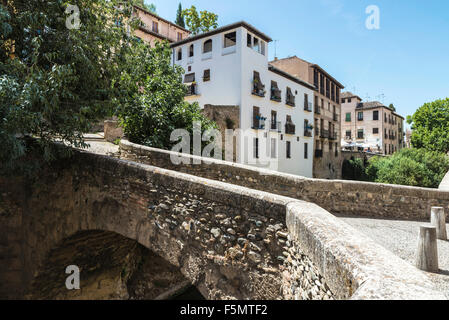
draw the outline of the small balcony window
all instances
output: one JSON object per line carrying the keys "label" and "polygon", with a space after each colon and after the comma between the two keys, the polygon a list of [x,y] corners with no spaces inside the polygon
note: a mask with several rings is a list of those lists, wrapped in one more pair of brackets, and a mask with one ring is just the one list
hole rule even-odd
{"label": "small balcony window", "polygon": [[189,50],[189,57],[193,57],[194,55],[194,45],[192,45],[194,44],[190,45]]}
{"label": "small balcony window", "polygon": [[236,45],[236,32],[230,32],[232,33],[225,34],[224,39],[224,48],[232,47]]}
{"label": "small balcony window", "polygon": [[210,40],[205,41],[203,45],[203,53],[207,53],[212,52],[213,46],[212,39],[208,39]]}
{"label": "small balcony window", "polygon": [[295,105],[295,97],[292,92],[290,88],[288,87],[287,86],[286,97],[286,104],[291,106],[294,107]]}
{"label": "small balcony window", "polygon": [[271,81],[271,94],[270,99],[274,101],[281,102],[281,90],[279,90],[277,82],[273,81]]}
{"label": "small balcony window", "polygon": [[359,121],[363,121],[364,116],[363,118],[363,112],[358,112],[357,119]]}
{"label": "small balcony window", "polygon": [[361,130],[358,130],[357,135],[357,139],[364,139],[364,133],[363,129],[359,129]]}
{"label": "small balcony window", "polygon": [[286,119],[285,129],[285,133],[288,134],[294,135],[296,131],[295,129],[295,125],[293,123],[291,119],[291,116],[287,116]]}
{"label": "small balcony window", "polygon": [[252,94],[255,95],[262,97],[266,96],[265,95],[265,86],[262,82],[260,78],[260,74],[258,72],[254,71],[253,78],[253,83]]}
{"label": "small balcony window", "polygon": [[310,112],[312,112],[312,104],[313,103],[309,102],[308,98],[308,94],[304,94],[304,110]]}
{"label": "small balcony window", "polygon": [[211,81],[210,80],[210,69],[206,69],[208,70],[204,70],[203,78],[203,82]]}
{"label": "small balcony window", "polygon": [[265,129],[265,124],[266,118],[263,117],[260,113],[260,108],[258,107],[253,107],[253,117],[252,121],[253,123],[252,128],[257,130],[261,130]]}
{"label": "small balcony window", "polygon": [[177,52],[177,59],[178,61],[182,60],[182,48],[179,48]]}
{"label": "small balcony window", "polygon": [[373,119],[374,121],[378,121],[379,119],[379,111],[373,111]]}
{"label": "small balcony window", "polygon": [[286,143],[286,158],[289,159],[291,158],[291,143],[292,142],[288,141]]}

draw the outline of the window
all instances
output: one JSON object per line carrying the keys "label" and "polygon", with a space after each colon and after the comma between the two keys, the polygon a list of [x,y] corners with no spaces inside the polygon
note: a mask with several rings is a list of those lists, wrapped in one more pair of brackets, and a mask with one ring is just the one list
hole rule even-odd
{"label": "window", "polygon": [[259,50],[259,39],[255,37],[254,38],[253,49],[258,52],[259,52],[260,48]]}
{"label": "window", "polygon": [[373,128],[373,134],[378,134],[379,132],[379,128]]}
{"label": "window", "polygon": [[295,98],[291,90],[291,88],[287,87],[286,98],[286,104],[291,106],[295,106]]}
{"label": "window", "polygon": [[347,122],[351,122],[351,113],[346,113],[346,117],[345,121]]}
{"label": "window", "polygon": [[358,121],[363,121],[363,112],[358,112]]}
{"label": "window", "polygon": [[357,138],[359,139],[363,139],[364,137],[364,131],[363,129],[359,129],[357,134]]}
{"label": "window", "polygon": [[276,157],[277,159],[277,139],[275,138],[271,138],[271,158],[275,159]]}
{"label": "window", "polygon": [[256,159],[260,158],[259,157],[259,140],[258,138],[254,138],[253,143],[253,157]]}
{"label": "window", "polygon": [[203,82],[211,81],[210,80],[210,69],[206,69],[208,70],[204,70],[203,78]]}
{"label": "window", "polygon": [[224,48],[226,48],[231,47],[236,45],[236,32],[230,32],[232,33],[225,34],[224,39]]}
{"label": "window", "polygon": [[265,56],[265,42],[261,41],[261,44],[260,49],[261,47],[260,53]]}
{"label": "window", "polygon": [[189,73],[191,74],[186,74],[184,79],[184,83],[188,83],[187,84],[195,82],[195,73]]}
{"label": "window", "polygon": [[255,106],[253,108],[253,129],[259,129],[260,127],[260,108]]}
{"label": "window", "polygon": [[178,32],[177,35],[177,41],[182,41],[182,33]]}
{"label": "window", "polygon": [[194,44],[190,45],[189,50],[189,57],[193,57],[194,55],[194,45],[192,45]]}
{"label": "window", "polygon": [[329,151],[330,153],[333,149],[333,143],[331,142],[329,142]]}
{"label": "window", "polygon": [[348,103],[351,103],[351,100],[353,99],[349,98],[348,99]]}
{"label": "window", "polygon": [[346,135],[345,135],[347,139],[351,139],[352,138],[352,134],[351,130],[347,130],[346,133]]}
{"label": "window", "polygon": [[252,36],[249,34],[247,34],[247,46],[250,48],[252,48]]}
{"label": "window", "polygon": [[177,59],[178,61],[182,60],[182,48],[179,48],[177,54]]}
{"label": "window", "polygon": [[304,143],[304,159],[308,159],[308,143]]}
{"label": "window", "polygon": [[373,120],[375,121],[379,120],[379,111],[373,111]]}
{"label": "window", "polygon": [[158,23],[153,21],[152,24],[152,31],[158,33],[159,33],[158,28]]}
{"label": "window", "polygon": [[277,82],[273,81],[271,81],[271,92],[270,99],[274,101],[281,102],[281,90],[279,90]]}
{"label": "window", "polygon": [[304,110],[308,111],[312,111],[311,108],[309,108],[308,94],[304,94]]}
{"label": "window", "polygon": [[286,158],[289,159],[291,158],[291,143],[290,141],[286,141]]}
{"label": "window", "polygon": [[205,41],[203,45],[203,53],[213,52],[212,51],[212,39],[208,39],[210,40]]}
{"label": "window", "polygon": [[271,111],[271,128],[272,130],[276,130],[278,129],[277,126],[277,112],[275,111]]}

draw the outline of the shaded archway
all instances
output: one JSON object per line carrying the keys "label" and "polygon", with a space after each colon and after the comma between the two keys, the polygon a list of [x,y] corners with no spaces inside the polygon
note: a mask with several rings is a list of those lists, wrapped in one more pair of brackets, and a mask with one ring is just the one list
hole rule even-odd
{"label": "shaded archway", "polygon": [[[31,291],[26,297],[32,299],[142,299],[148,300],[155,299],[170,299],[178,297],[188,290],[190,298],[202,298],[198,292],[182,274],[179,269],[135,241],[113,232],[93,230],[79,232],[74,235],[63,240],[53,249],[49,253],[45,261],[39,269],[36,276],[32,282]],[[66,273],[66,267],[71,265],[78,266],[80,273],[80,290],[69,290],[66,286],[66,279],[71,275]]]}

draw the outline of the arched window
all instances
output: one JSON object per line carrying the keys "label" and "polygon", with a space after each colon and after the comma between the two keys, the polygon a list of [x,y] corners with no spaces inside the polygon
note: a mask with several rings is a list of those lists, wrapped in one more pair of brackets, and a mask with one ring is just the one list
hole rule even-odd
{"label": "arched window", "polygon": [[177,54],[177,59],[178,61],[182,60],[182,48],[179,48]]}
{"label": "arched window", "polygon": [[203,53],[213,52],[212,51],[212,40],[210,39],[206,41],[205,40],[203,47]]}
{"label": "arched window", "polygon": [[190,44],[189,51],[189,57],[193,57],[194,55],[194,48],[193,43],[191,46]]}

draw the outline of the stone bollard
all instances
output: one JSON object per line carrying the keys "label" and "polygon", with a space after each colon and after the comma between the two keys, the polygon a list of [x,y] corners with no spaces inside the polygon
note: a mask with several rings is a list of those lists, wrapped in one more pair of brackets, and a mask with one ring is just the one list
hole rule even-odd
{"label": "stone bollard", "polygon": [[420,229],[418,249],[416,261],[416,267],[421,270],[429,272],[438,272],[439,268],[438,263],[438,253],[437,246],[436,227],[429,225],[421,225]]}
{"label": "stone bollard", "polygon": [[435,227],[436,227],[437,239],[444,240],[448,240],[447,236],[446,225],[446,218],[444,210],[444,208],[440,207],[432,207],[431,210],[431,225]]}

